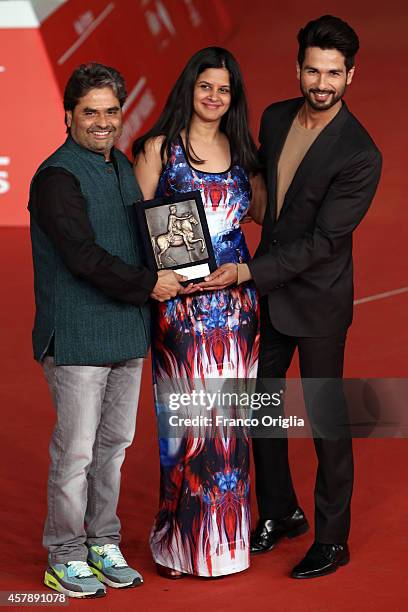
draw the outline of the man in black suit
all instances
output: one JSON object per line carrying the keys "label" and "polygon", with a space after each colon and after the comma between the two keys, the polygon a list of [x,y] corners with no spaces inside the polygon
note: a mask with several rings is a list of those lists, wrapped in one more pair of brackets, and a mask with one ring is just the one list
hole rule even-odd
{"label": "man in black suit", "polygon": [[[297,71],[303,97],[273,104],[263,114],[260,131],[260,156],[264,166],[268,197],[260,245],[250,264],[225,264],[207,278],[202,287],[216,289],[253,279],[261,297],[261,337],[258,379],[284,379],[297,347],[306,408],[311,421],[318,464],[315,492],[315,540],[305,557],[292,571],[293,578],[311,578],[331,573],[349,561],[348,539],[350,524],[350,505],[353,481],[353,456],[350,435],[320,436],[316,423],[316,408],[308,381],[319,379],[338,381],[342,378],[346,332],[352,320],[353,298],[352,233],[365,215],[375,194],[381,171],[381,154],[366,131],[348,109],[342,99],[354,76],[354,59],[359,47],[359,40],[353,29],[339,18],[327,15],[308,23],[298,34],[299,47]],[[282,537],[295,537],[307,531],[308,523],[296,499],[289,468],[287,437],[254,439],[253,444],[256,473],[256,488],[260,519],[251,539],[251,553],[271,551]],[[335,399],[324,407],[336,422],[343,424],[347,419],[347,409],[340,383]]]}

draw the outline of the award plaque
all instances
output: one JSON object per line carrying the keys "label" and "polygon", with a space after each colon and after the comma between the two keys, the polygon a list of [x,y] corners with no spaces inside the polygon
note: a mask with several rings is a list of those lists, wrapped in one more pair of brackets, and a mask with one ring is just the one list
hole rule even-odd
{"label": "award plaque", "polygon": [[152,269],[157,271],[171,269],[188,278],[188,282],[198,282],[217,268],[200,191],[192,191],[168,197],[162,197],[150,200],[137,202],[135,206],[145,250],[148,266]]}

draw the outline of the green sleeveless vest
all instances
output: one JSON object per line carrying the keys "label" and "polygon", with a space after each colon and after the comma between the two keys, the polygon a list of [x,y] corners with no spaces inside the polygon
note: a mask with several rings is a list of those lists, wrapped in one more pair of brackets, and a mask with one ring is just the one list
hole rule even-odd
{"label": "green sleeveless vest", "polygon": [[[31,231],[36,309],[33,337],[34,358],[38,360],[43,358],[54,335],[54,357],[56,365],[100,365],[145,356],[148,350],[150,338],[149,306],[139,307],[113,300],[88,282],[72,275],[63,262],[49,239],[31,215],[30,227]],[[142,197],[129,160],[115,148],[113,154],[117,164],[119,179],[111,163],[106,163],[103,156],[81,147],[69,136],[65,143],[40,165],[36,174],[50,166],[61,167],[72,173],[79,181],[82,193],[87,203],[87,212],[98,244],[110,253],[119,257],[129,264],[141,265],[141,257],[136,219],[133,204]]]}

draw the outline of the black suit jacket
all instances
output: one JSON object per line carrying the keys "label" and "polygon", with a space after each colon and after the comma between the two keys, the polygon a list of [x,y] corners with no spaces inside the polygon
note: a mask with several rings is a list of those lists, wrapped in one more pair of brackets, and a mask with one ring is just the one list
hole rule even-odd
{"label": "black suit jacket", "polygon": [[322,337],[335,334],[346,329],[352,321],[353,299],[352,233],[367,212],[376,191],[381,171],[381,154],[366,131],[344,104],[332,121],[324,128],[312,145],[301,163],[286,194],[279,217],[276,222],[276,198],[277,164],[288,132],[295,116],[304,102],[302,97],[270,105],[263,114],[260,131],[260,154],[265,170],[268,193],[268,203],[263,224],[261,241],[254,258],[248,265],[260,295],[268,295],[269,309],[272,325],[282,333],[293,336]]}

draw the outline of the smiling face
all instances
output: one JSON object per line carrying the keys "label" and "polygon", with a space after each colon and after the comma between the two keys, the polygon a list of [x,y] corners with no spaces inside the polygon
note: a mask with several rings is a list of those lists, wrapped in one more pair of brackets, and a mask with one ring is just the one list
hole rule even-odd
{"label": "smiling face", "polygon": [[193,106],[195,114],[202,120],[207,122],[220,121],[223,115],[227,112],[230,107],[231,102],[230,79],[228,70],[223,68],[208,68],[199,75],[194,88]]}
{"label": "smiling face", "polygon": [[66,122],[71,135],[75,142],[81,146],[94,152],[103,154],[108,161],[111,148],[116,143],[122,132],[122,113],[119,101],[110,87],[92,89],[84,96],[80,98],[73,111],[66,111]]}
{"label": "smiling face", "polygon": [[304,60],[301,67],[297,63],[297,76],[300,81],[300,85],[301,91],[307,102],[315,111],[324,111],[330,109],[343,97],[347,87],[352,81],[354,73],[354,66],[347,73],[343,54],[335,49],[321,49],[318,47],[307,47]]}

